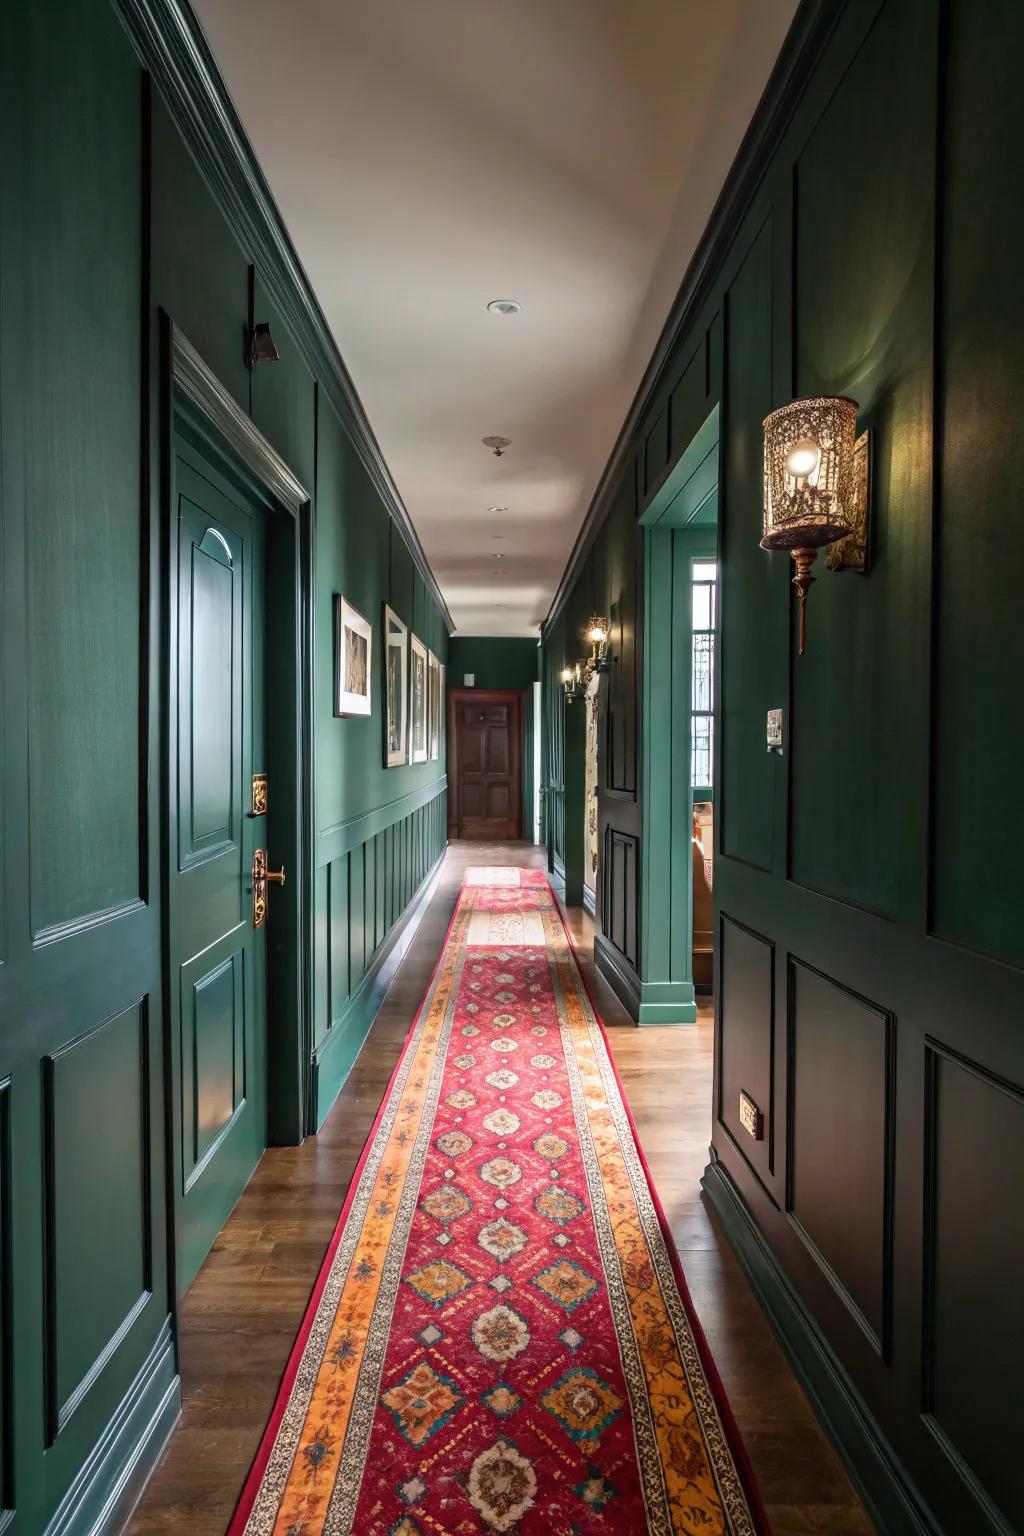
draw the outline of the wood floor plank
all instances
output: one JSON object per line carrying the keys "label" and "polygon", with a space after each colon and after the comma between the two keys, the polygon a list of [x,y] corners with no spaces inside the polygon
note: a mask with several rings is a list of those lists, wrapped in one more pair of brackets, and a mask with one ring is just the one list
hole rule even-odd
{"label": "wood floor plank", "polygon": [[[186,1531],[192,1536],[223,1536],[262,1433],[293,1341],[366,1138],[443,941],[464,869],[469,864],[516,863],[544,866],[543,851],[522,843],[456,843],[449,849],[439,884],[355,1065],[321,1132],[299,1148],[268,1149],[181,1306],[182,1418],[128,1528],[128,1536],[159,1536]],[[567,913],[580,967],[609,1030],[612,1050],[693,1296],[757,1477],[774,1536],[870,1536],[872,1525],[791,1372],[733,1255],[703,1201],[699,1184],[709,1145],[713,1033],[710,1003],[701,1004],[697,1026],[635,1028],[592,961],[593,923],[583,911]]]}

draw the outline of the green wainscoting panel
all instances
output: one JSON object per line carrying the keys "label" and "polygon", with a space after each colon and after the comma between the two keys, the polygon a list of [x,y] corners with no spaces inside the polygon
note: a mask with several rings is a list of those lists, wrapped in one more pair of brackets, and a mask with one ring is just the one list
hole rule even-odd
{"label": "green wainscoting panel", "polygon": [[[43,1058],[44,1108],[45,1216],[50,1238],[47,1255],[47,1416],[49,1443],[53,1443],[98,1381],[122,1338],[151,1297],[151,1211],[146,1185],[151,1117],[147,1060],[149,1049],[147,1007],[139,1003]],[[105,1117],[102,1134],[98,1134],[94,1107],[109,1095],[118,1112]]]}
{"label": "green wainscoting panel", "polygon": [[[250,373],[245,364],[245,337],[248,318],[248,272],[250,259],[225,221],[182,140],[163,100],[153,93],[151,159],[152,194],[151,275],[153,302],[174,319],[218,378],[245,410],[250,408]],[[92,9],[98,0],[84,0]]]}
{"label": "green wainscoting panel", "polygon": [[447,793],[444,779],[432,786],[433,793],[418,792],[325,833],[318,842],[318,906],[325,904],[327,919],[316,928],[317,952],[312,1100],[319,1129],[352,1066],[429,897],[447,842]]}
{"label": "green wainscoting panel", "polygon": [[723,459],[727,504],[723,507],[720,540],[721,612],[719,658],[721,707],[719,720],[720,846],[723,853],[766,871],[773,868],[779,831],[774,824],[779,762],[765,751],[766,710],[788,704],[785,653],[788,601],[785,559],[759,549],[763,520],[763,418],[774,405],[772,358],[773,222],[768,218],[756,236],[728,290],[726,360],[730,406],[725,425]]}
{"label": "green wainscoting panel", "polygon": [[[874,428],[873,502],[874,544],[870,576],[817,581],[809,600],[807,649],[793,670],[791,878],[831,896],[892,916],[920,903],[919,874],[926,811],[917,783],[904,770],[927,728],[927,691],[917,683],[928,663],[928,595],[918,576],[930,564],[932,272],[935,104],[932,89],[905,90],[905,60],[928,57],[934,20],[932,5],[890,4],[865,41],[795,162],[795,261],[799,279],[800,320],[796,330],[794,394],[848,394],[860,403],[859,428]],[[859,173],[843,183],[834,175],[838,143],[856,144]],[[889,832],[883,839],[863,835],[876,813],[879,784],[884,784]],[[830,763],[828,795],[819,794],[825,760]],[[785,561],[771,555],[777,578]]]}
{"label": "green wainscoting panel", "polygon": [[[22,494],[31,513],[32,535],[25,548],[30,806],[31,922],[37,936],[140,898],[138,702],[142,680],[139,648],[124,639],[138,632],[142,537],[139,512],[140,418],[136,385],[140,372],[142,214],[139,169],[141,81],[110,17],[62,3],[58,30],[69,66],[51,68],[55,24],[39,6],[18,52],[32,85],[18,96],[23,107],[28,176],[21,216],[25,258],[19,293],[10,295],[30,333],[20,359],[18,389],[40,409],[26,410]],[[84,615],[75,602],[51,598],[78,590],[103,595]],[[4,207],[6,245],[13,209]],[[93,94],[108,66],[107,89]]]}
{"label": "green wainscoting panel", "polygon": [[[1019,414],[1024,333],[1019,287],[1024,261],[1024,221],[1014,191],[1019,146],[1024,140],[1024,97],[1017,80],[1024,14],[1014,0],[990,0],[982,27],[970,0],[957,0],[948,7],[949,124],[943,165],[946,209],[939,254],[943,272],[939,321],[946,396],[939,441],[938,610],[935,709],[935,842],[931,866],[932,923],[942,937],[1018,966],[1024,965],[1024,885],[1021,880],[1020,764],[1024,757],[1024,713],[1005,704],[1024,672],[1024,628],[1019,621],[1020,577],[1024,562],[1024,524],[1006,513],[1003,491],[1024,476],[1024,434],[1006,424]],[[983,807],[982,822],[964,813],[964,805]]]}

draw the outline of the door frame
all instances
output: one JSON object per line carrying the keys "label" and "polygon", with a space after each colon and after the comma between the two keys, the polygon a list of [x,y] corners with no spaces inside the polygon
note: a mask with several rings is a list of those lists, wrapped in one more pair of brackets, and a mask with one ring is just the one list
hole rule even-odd
{"label": "door frame", "polygon": [[[162,918],[168,1168],[173,1184],[169,1218],[176,1224],[181,1194],[180,1137],[180,1083],[173,1023],[168,886],[174,851],[170,846],[169,813],[171,717],[176,691],[170,670],[176,518],[174,514],[174,432],[181,429],[234,476],[250,477],[274,509],[266,527],[265,648],[265,697],[274,699],[273,721],[265,724],[265,762],[271,800],[296,807],[293,816],[276,819],[273,857],[296,875],[274,893],[274,920],[267,943],[267,1145],[298,1145],[306,1131],[309,1088],[313,960],[312,907],[313,888],[312,515],[310,495],[167,313],[161,310],[161,496],[165,555],[161,670],[163,691]],[[173,1297],[176,1241],[170,1243]]]}
{"label": "door frame", "polygon": [[[692,638],[691,587],[693,561],[718,561],[718,504],[720,447],[719,406],[715,404],[689,443],[682,450],[640,519],[644,547],[641,709],[642,735],[642,828],[644,855],[638,896],[641,906],[639,995],[634,999],[638,1024],[691,1024],[698,1019],[692,968],[692,817],[694,787],[691,781]],[[712,713],[719,720],[717,693]]]}
{"label": "door frame", "polygon": [[458,710],[461,704],[469,701],[513,704],[516,712],[516,725],[513,734],[514,771],[513,777],[516,788],[515,820],[519,829],[519,838],[523,836],[523,691],[516,689],[481,689],[474,687],[457,687],[448,689],[448,840],[459,837],[460,808],[459,803],[459,749]]}

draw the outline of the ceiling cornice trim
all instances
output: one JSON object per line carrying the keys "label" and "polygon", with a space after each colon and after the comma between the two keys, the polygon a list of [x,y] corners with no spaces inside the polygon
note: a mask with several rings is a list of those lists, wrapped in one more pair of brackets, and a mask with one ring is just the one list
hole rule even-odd
{"label": "ceiling cornice trim", "polygon": [[739,229],[774,153],[777,143],[793,114],[813,70],[846,7],[847,0],[801,0],[772,71],[672,305],[669,314],[588,507],[541,630],[542,638],[560,615],[609,511],[625,466],[635,450],[634,434],[656,391],[677,344],[712,291],[720,264]]}
{"label": "ceiling cornice trim", "polygon": [[389,471],[358,394],[229,95],[202,28],[186,0],[112,0],[142,62],[158,86],[176,126],[237,238],[253,259],[270,296],[298,346],[306,364],[334,408],[374,486],[393,520],[450,633],[456,627],[411,519]]}

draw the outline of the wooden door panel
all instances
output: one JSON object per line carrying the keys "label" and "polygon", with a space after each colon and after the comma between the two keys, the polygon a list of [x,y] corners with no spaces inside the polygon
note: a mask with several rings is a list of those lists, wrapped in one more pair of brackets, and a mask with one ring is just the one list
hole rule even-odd
{"label": "wooden door panel", "polygon": [[461,755],[462,771],[464,775],[483,772],[485,764],[486,733],[483,728],[474,725],[464,727],[462,736],[463,750]]}
{"label": "wooden door panel", "polygon": [[521,699],[517,691],[496,691],[485,694],[472,690],[452,690],[449,733],[450,833],[455,836],[513,838],[521,837]]}
{"label": "wooden door panel", "polygon": [[509,786],[505,784],[490,784],[486,786],[487,806],[486,813],[489,818],[496,819],[507,819],[511,813],[511,798]]}
{"label": "wooden door panel", "polygon": [[511,755],[508,728],[505,723],[500,726],[489,728],[486,735],[484,757],[485,761],[484,772],[489,775],[507,775],[510,771],[510,759]]}

